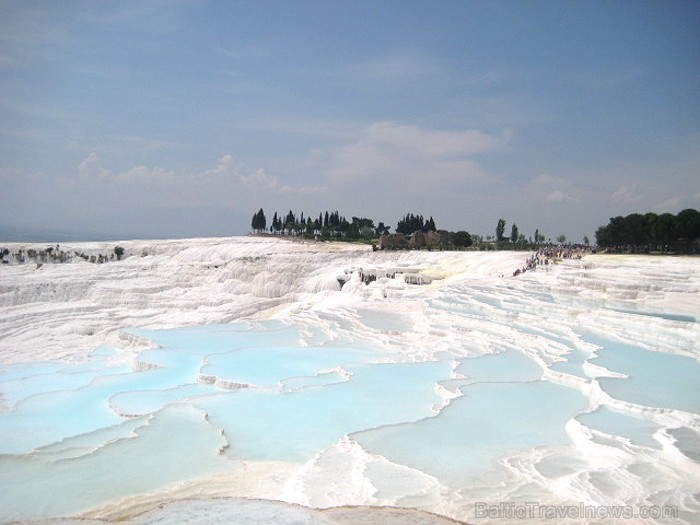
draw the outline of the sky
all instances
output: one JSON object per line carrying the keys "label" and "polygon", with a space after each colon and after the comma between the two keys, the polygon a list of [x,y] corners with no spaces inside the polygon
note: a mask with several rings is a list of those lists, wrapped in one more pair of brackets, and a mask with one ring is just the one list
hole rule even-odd
{"label": "sky", "polygon": [[349,1],[211,1],[201,0],[135,1],[40,1],[0,0],[0,233],[47,230],[77,237],[165,238],[246,234],[254,212],[263,207],[270,223],[274,211],[312,214],[334,209],[349,217],[364,216],[393,225],[408,212],[432,216],[439,228],[494,236],[499,217],[530,238],[537,229],[548,238],[593,239],[595,230],[612,216],[700,208],[700,2],[679,0],[504,1]]}

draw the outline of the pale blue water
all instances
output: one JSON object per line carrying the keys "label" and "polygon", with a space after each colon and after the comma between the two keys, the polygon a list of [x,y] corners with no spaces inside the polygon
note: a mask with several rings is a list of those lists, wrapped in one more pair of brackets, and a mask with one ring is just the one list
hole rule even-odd
{"label": "pale blue water", "polygon": [[603,389],[615,398],[649,407],[670,408],[696,413],[700,412],[700,364],[697,360],[682,356],[648,350],[597,336],[586,336],[589,340],[603,348],[597,353],[599,357],[591,362],[613,371],[627,375],[627,379],[609,378],[598,379]]}
{"label": "pale blue water", "polygon": [[635,444],[655,448],[659,448],[660,444],[653,438],[653,434],[662,427],[648,420],[611,410],[604,407],[600,407],[594,411],[577,416],[576,419],[588,427],[614,436],[621,436],[628,439]]}
{"label": "pale blue water", "polygon": [[59,459],[39,453],[28,455],[0,455],[0,517],[3,521],[16,518],[31,519],[49,516],[75,515],[95,505],[131,495],[146,493],[172,483],[222,471],[231,465],[215,452],[224,445],[223,437],[204,419],[204,414],[185,404],[169,406],[149,423],[144,422],[130,434],[104,444],[99,448],[75,458]]}
{"label": "pale blue water", "polygon": [[567,421],[586,407],[587,400],[578,392],[569,388],[541,381],[542,369],[537,363],[520,352],[512,350],[476,358],[462,359],[456,371],[466,377],[461,388],[463,396],[453,400],[437,417],[427,418],[415,424],[401,425],[358,433],[353,437],[368,450],[400,464],[410,465],[434,476],[449,486],[463,486],[498,468],[498,459],[527,450],[533,446],[546,446],[569,442],[563,427]]}
{"label": "pale blue water", "polygon": [[[386,356],[382,351],[369,352],[352,347],[300,347],[302,329],[273,322],[268,330],[265,322],[253,329],[247,325],[214,326],[162,331],[133,330],[161,347],[144,351],[138,360],[158,366],[135,373],[122,365],[112,366],[104,361],[110,352],[97,352],[90,363],[7,367],[0,376],[0,387],[6,399],[12,401],[12,409],[0,415],[0,519],[33,518],[73,514],[118,498],[147,492],[175,483],[237,467],[237,460],[305,461],[351,432],[379,426],[412,421],[431,415],[441,399],[433,389],[436,383],[451,376],[452,362],[393,363],[379,364],[373,362]],[[225,380],[265,386],[233,391],[197,381],[200,374],[213,375]],[[45,495],[39,505],[34,503],[36,493]]]}
{"label": "pale blue water", "polygon": [[43,366],[19,367],[13,367],[6,369],[2,376],[2,393],[4,400],[10,407],[14,407],[18,402],[32,396],[43,394],[87,387],[96,377],[130,372],[130,368],[125,365],[110,365],[101,359],[84,364],[67,367],[63,364],[54,363]]}
{"label": "pale blue water", "polygon": [[434,383],[449,376],[450,366],[442,361],[404,364],[345,365],[353,375],[351,381],[330,385],[309,387],[298,391],[281,393],[249,389],[226,395],[196,401],[196,405],[207,412],[212,423],[223,428],[233,443],[229,454],[247,459],[303,462],[349,433],[378,426],[414,421],[433,414],[432,407],[441,400],[433,390]]}
{"label": "pale blue water", "polygon": [[376,353],[372,355],[349,348],[315,347],[273,347],[271,348],[247,348],[234,350],[226,353],[209,355],[201,369],[201,374],[215,376],[230,382],[260,386],[274,386],[286,380],[296,380],[297,385],[302,377],[312,379],[321,372],[336,368],[343,364],[361,363],[379,357]]}
{"label": "pale blue water", "polygon": [[520,352],[511,350],[495,354],[491,354],[476,358],[462,360],[456,371],[466,377],[468,383],[497,382],[526,382],[539,380],[542,376],[543,370],[536,362]]}
{"label": "pale blue water", "polygon": [[380,454],[397,463],[409,465],[435,476],[448,486],[462,486],[472,483],[486,473],[498,468],[497,462],[499,458],[528,450],[530,447],[563,444],[569,441],[564,429],[566,422],[586,407],[587,401],[581,394],[571,389],[545,382],[538,381],[523,383],[484,383],[463,387],[464,396],[456,399],[437,417],[425,419],[416,424],[395,426],[360,433],[352,436],[369,451]]}
{"label": "pale blue water", "polygon": [[642,316],[657,318],[666,320],[690,323],[694,323],[698,322],[698,317],[686,315],[670,314],[661,312],[648,312],[643,310],[637,309],[610,308],[614,311]]}
{"label": "pale blue water", "polygon": [[581,350],[581,349],[575,347],[571,347],[566,355],[564,360],[553,363],[550,368],[555,371],[564,373],[583,378],[589,378],[592,376],[584,370],[583,365],[593,357],[590,352]]}
{"label": "pale blue water", "polygon": [[[509,458],[534,458],[529,472],[540,471],[544,480],[519,479],[536,487],[538,498],[549,494],[547,484],[586,468],[587,457],[577,449],[567,426],[573,420],[610,436],[605,443],[620,455],[628,454],[620,437],[642,446],[643,464],[652,468],[662,450],[652,435],[663,427],[652,419],[656,407],[700,413],[700,366],[696,360],[644,349],[578,329],[575,317],[560,308],[569,300],[539,291],[455,287],[430,299],[433,327],[456,336],[434,348],[424,336],[413,346],[411,316],[364,307],[353,313],[369,330],[357,333],[357,323],[343,319],[341,314],[322,313],[318,325],[272,321],[191,327],[171,330],[129,330],[131,334],[150,340],[154,346],[140,353],[138,360],[153,367],[137,371],[114,361],[116,349],[98,348],[84,364],[42,363],[4,367],[0,373],[0,391],[5,409],[0,415],[0,521],[74,515],[124,497],[135,496],[240,468],[243,461],[279,461],[302,466],[349,436],[369,454],[432,476],[450,490],[465,491],[475,485],[501,487],[513,473],[505,465]],[[650,408],[649,419],[619,407],[595,406],[577,385],[597,381],[613,399]],[[544,366],[534,359],[544,342],[564,351],[564,360],[550,365],[553,370],[571,376],[565,385],[549,381]],[[697,432],[678,415],[678,428],[668,431],[679,439],[678,449],[693,461],[697,456]],[[376,330],[405,338],[399,351],[381,347],[372,340]],[[629,377],[622,379],[592,377],[583,370],[587,361]],[[434,360],[401,363],[405,356],[423,355],[435,349]],[[616,472],[607,480],[604,467],[589,476],[614,485]],[[384,464],[374,463],[362,475],[382,475]],[[440,385],[459,395],[445,406]],[[552,307],[552,316],[539,319],[533,312]],[[596,356],[583,350],[589,342],[601,347]],[[662,469],[649,479],[664,479]],[[670,319],[666,322],[687,323],[687,319]],[[649,485],[648,494],[663,493]],[[476,357],[463,357],[472,348]]]}

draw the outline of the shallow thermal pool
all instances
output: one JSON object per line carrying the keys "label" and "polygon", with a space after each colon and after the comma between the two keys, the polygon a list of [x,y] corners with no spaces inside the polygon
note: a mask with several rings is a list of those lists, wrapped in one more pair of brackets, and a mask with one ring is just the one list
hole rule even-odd
{"label": "shallow thermal pool", "polygon": [[[168,501],[192,498],[261,498],[322,508],[350,505],[384,505],[420,509],[476,523],[475,503],[524,502],[566,505],[621,505],[675,509],[677,518],[657,517],[658,523],[692,523],[700,512],[700,387],[697,317],[662,310],[658,316],[619,310],[621,305],[552,285],[550,276],[536,275],[518,280],[483,280],[476,284],[456,282],[407,292],[381,302],[318,306],[280,319],[162,329],[123,329],[124,338],[140,348],[133,363],[123,361],[120,347],[100,346],[83,362],[38,362],[3,366],[0,372],[0,522],[61,517],[128,518]],[[298,507],[288,507],[289,519],[300,519]],[[310,523],[325,523],[327,517],[306,515]],[[641,337],[643,330],[654,331],[654,338]],[[246,504],[231,499],[232,508]]]}

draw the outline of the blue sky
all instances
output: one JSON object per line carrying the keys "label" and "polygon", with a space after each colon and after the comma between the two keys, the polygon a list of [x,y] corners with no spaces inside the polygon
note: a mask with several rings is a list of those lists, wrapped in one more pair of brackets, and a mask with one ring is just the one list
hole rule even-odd
{"label": "blue sky", "polygon": [[531,237],[536,228],[552,239],[562,233],[574,241],[589,236],[610,217],[639,211],[674,212],[700,205],[700,3],[693,1],[253,1],[26,2],[0,0],[0,225],[134,237],[166,237],[245,234],[253,212],[262,206],[270,218],[274,210],[312,213],[334,208],[347,215],[364,215],[393,225],[407,212],[433,215],[438,227],[493,235],[500,216]]}

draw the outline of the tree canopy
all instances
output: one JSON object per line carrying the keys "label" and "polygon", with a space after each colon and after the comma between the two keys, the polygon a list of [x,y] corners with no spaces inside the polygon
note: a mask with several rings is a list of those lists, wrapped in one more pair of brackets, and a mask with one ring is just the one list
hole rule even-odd
{"label": "tree canopy", "polygon": [[645,214],[633,213],[624,217],[620,216],[610,218],[608,224],[599,227],[595,234],[597,245],[616,251],[664,251],[669,250],[689,252],[697,251],[697,242],[700,238],[700,211],[693,209],[686,209],[675,215],[668,213],[658,214],[651,212]]}
{"label": "tree canopy", "polygon": [[505,240],[504,234],[505,228],[506,223],[504,219],[500,218],[499,218],[496,229],[496,235],[497,241],[501,242],[501,241]]}
{"label": "tree canopy", "polygon": [[264,212],[262,208],[252,216],[251,226],[254,231],[259,232],[265,231],[266,227],[266,218]]}
{"label": "tree canopy", "polygon": [[408,213],[403,219],[399,220],[395,232],[407,235],[420,231],[426,233],[429,231],[436,231],[435,223],[432,217],[432,215],[426,222],[423,215],[415,215],[412,213]]}
{"label": "tree canopy", "polygon": [[461,247],[465,248],[472,245],[472,241],[471,236],[468,232],[464,231],[457,231],[454,235],[453,242],[456,247]]}

